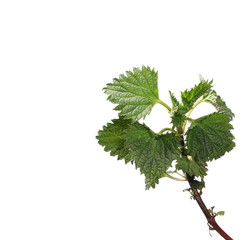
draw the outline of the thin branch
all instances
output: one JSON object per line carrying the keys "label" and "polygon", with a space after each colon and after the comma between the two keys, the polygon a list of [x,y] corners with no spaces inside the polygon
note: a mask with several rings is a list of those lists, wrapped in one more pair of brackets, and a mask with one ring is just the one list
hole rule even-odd
{"label": "thin branch", "polygon": [[171,108],[165,103],[159,99],[158,98],[157,103],[158,103],[162,105],[170,112],[171,110]]}
{"label": "thin branch", "polygon": [[[201,195],[195,187],[194,189],[194,176],[190,176],[189,174],[186,174],[189,184],[193,193],[193,197],[197,202],[199,206],[204,214],[208,222],[208,224],[211,228],[215,230],[226,240],[233,240],[217,223],[215,219],[215,215],[212,213],[210,213],[210,212],[204,203],[201,197]],[[182,146],[181,150],[182,156],[188,157],[187,156],[185,146],[184,138],[185,137],[181,136],[181,146]]]}
{"label": "thin branch", "polygon": [[179,181],[187,181],[187,179],[185,178],[177,178],[167,173],[165,173],[163,177],[167,177],[174,180]]}
{"label": "thin branch", "polygon": [[178,172],[178,171],[174,172],[182,177],[188,179],[183,175]]}
{"label": "thin branch", "polygon": [[197,202],[199,206],[204,214],[208,222],[208,224],[211,228],[215,230],[226,240],[233,240],[217,223],[215,219],[215,215],[212,213],[210,213],[210,212],[204,203],[201,197],[201,195],[198,191],[197,189],[193,188],[193,184],[194,178],[190,176],[187,173],[187,178],[190,185],[191,189],[193,193],[193,197]]}
{"label": "thin branch", "polygon": [[185,130],[187,122],[190,121],[191,121],[191,120],[190,116],[194,109],[201,103],[205,101],[203,98],[202,99],[196,102],[188,113],[186,114],[187,118],[187,119],[184,123],[182,127],[183,131]]}

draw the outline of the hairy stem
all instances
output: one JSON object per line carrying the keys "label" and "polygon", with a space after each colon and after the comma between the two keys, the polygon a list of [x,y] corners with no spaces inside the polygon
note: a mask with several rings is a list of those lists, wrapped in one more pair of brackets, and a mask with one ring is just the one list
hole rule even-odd
{"label": "hairy stem", "polygon": [[[215,219],[215,217],[213,213],[210,213],[210,212],[203,201],[201,197],[201,195],[195,187],[194,189],[194,183],[193,185],[194,180],[194,176],[190,176],[189,174],[186,174],[189,184],[193,193],[193,197],[196,201],[204,214],[207,220],[210,227],[218,232],[224,239],[229,240],[233,240],[217,223]],[[185,137],[181,136],[181,143],[182,147],[181,151],[182,155],[187,157],[185,146],[184,138]]]}
{"label": "hairy stem", "polygon": [[199,206],[204,214],[207,220],[210,227],[218,232],[224,239],[229,240],[233,240],[217,223],[215,219],[215,217],[212,212],[211,214],[210,212],[204,203],[201,197],[201,195],[198,191],[197,189],[193,188],[193,184],[194,178],[190,176],[187,173],[187,178],[190,185],[191,189],[193,193],[193,197],[197,202]]}

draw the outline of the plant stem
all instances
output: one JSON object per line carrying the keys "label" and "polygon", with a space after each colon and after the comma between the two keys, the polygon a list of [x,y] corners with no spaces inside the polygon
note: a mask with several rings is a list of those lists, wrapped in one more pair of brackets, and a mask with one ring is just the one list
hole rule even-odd
{"label": "plant stem", "polygon": [[[215,219],[215,215],[212,213],[210,213],[208,209],[204,203],[201,197],[201,193],[199,193],[197,189],[192,186],[194,186],[193,181],[194,183],[194,176],[190,176],[189,174],[186,174],[189,184],[193,193],[193,197],[197,202],[199,206],[204,214],[207,220],[210,227],[215,230],[226,240],[233,240],[217,223]],[[185,146],[184,138],[185,137],[181,136],[181,143],[182,147],[181,150],[182,156],[188,157],[187,156]]]}
{"label": "plant stem", "polygon": [[198,105],[203,102],[204,102],[204,101],[203,97],[202,99],[198,101],[194,104],[192,108],[186,115],[187,117],[191,117],[190,116],[192,112],[197,106]]}
{"label": "plant stem", "polygon": [[218,232],[224,239],[229,240],[233,240],[217,223],[213,214],[214,213],[210,213],[208,209],[204,203],[201,197],[201,195],[198,191],[198,190],[193,188],[192,186],[193,186],[194,177],[192,177],[187,174],[187,178],[190,185],[191,189],[192,190],[194,199],[196,200],[198,204],[205,216],[207,220],[210,227]]}
{"label": "plant stem", "polygon": [[167,177],[174,180],[179,181],[187,181],[187,179],[186,178],[180,179],[182,178],[177,178],[166,173],[165,175],[164,173],[164,177]]}
{"label": "plant stem", "polygon": [[204,100],[202,97],[202,99],[196,102],[188,113],[186,114],[187,118],[187,119],[182,126],[183,132],[185,129],[186,125],[189,119],[190,122],[190,118],[189,118],[194,109],[201,103],[205,101]]}
{"label": "plant stem", "polygon": [[169,111],[171,111],[171,108],[165,103],[159,99],[158,98],[156,102],[162,105]]}
{"label": "plant stem", "polygon": [[176,171],[177,174],[184,178],[187,178],[181,174],[180,173]]}
{"label": "plant stem", "polygon": [[164,128],[157,133],[160,134],[161,134],[166,131],[170,131],[176,133],[178,132],[170,128]]}

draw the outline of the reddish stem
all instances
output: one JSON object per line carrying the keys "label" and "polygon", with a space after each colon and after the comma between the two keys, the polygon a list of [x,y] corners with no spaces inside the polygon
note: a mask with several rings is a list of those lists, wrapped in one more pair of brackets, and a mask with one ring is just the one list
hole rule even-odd
{"label": "reddish stem", "polygon": [[201,195],[198,191],[198,190],[193,188],[191,183],[193,182],[193,178],[191,176],[187,175],[189,183],[191,187],[193,194],[194,199],[195,199],[200,207],[206,218],[208,222],[208,223],[212,229],[216,230],[224,239],[229,240],[233,240],[217,223],[213,214],[214,213],[210,213],[208,209],[204,203],[201,197]]}
{"label": "reddish stem", "polygon": [[[189,176],[191,175],[187,174],[186,173],[188,181],[192,190],[194,199],[195,199],[200,207],[206,218],[210,227],[215,230],[226,240],[233,240],[217,223],[215,219],[215,217],[213,213],[210,213],[208,209],[204,203],[201,197],[201,195],[196,188],[193,187],[194,180],[194,176]],[[181,136],[181,143],[182,147],[181,152],[182,150],[182,156],[186,156],[187,157],[184,140],[184,138],[185,137]],[[178,129],[179,134],[184,132],[180,129]]]}

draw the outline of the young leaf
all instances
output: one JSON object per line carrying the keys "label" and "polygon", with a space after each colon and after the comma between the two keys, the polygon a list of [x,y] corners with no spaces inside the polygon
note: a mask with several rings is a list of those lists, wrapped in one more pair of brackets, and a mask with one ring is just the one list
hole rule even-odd
{"label": "young leaf", "polygon": [[212,82],[214,81],[203,80],[205,79],[201,78],[201,82],[197,85],[196,85],[190,90],[185,90],[185,91],[181,93],[182,102],[184,106],[188,106],[188,109],[192,107],[192,106],[195,102],[212,88]]}
{"label": "young leaf", "polygon": [[170,91],[169,90],[170,98],[172,102],[173,107],[175,107],[179,106],[180,103],[179,102],[175,96],[174,93],[173,93]]}
{"label": "young leaf", "polygon": [[193,105],[198,99],[204,95],[209,92],[212,87],[212,82],[214,81],[207,81],[202,78],[199,84],[194,86],[192,89],[181,92],[182,105],[179,102],[171,92],[170,93],[170,97],[172,101],[173,105],[173,107],[170,113],[171,113],[171,119],[172,119],[171,123],[173,124],[173,128],[178,128],[186,119],[186,118],[185,114],[192,109]]}
{"label": "young leaf", "polygon": [[129,127],[126,131],[125,140],[126,138],[126,147],[130,149],[128,156],[131,162],[134,162],[136,167],[140,169],[141,173],[145,174],[146,180],[146,189],[152,187],[154,188],[158,181],[164,174],[171,165],[172,161],[178,158],[180,154],[179,148],[180,146],[180,138],[173,133],[169,133],[162,135],[158,135],[153,132],[149,128],[144,125],[136,123]]}
{"label": "young leaf", "polygon": [[116,156],[117,155],[119,160],[125,158],[129,151],[125,146],[125,140],[123,137],[125,133],[124,131],[128,128],[131,122],[130,120],[121,118],[120,119],[116,119],[112,120],[112,123],[107,123],[107,125],[102,127],[104,129],[99,131],[97,136],[95,137],[97,138],[100,145],[104,146],[104,150],[107,152],[110,151],[110,155],[112,156]]}
{"label": "young leaf", "polygon": [[217,213],[216,211],[216,216],[224,216],[225,215],[225,211],[218,211]]}
{"label": "young leaf", "polygon": [[190,183],[190,186],[194,189],[200,190],[201,191],[204,187],[205,189],[205,183],[203,178],[200,180],[202,181],[194,180]]}
{"label": "young leaf", "polygon": [[193,121],[186,134],[187,136],[187,141],[188,153],[195,159],[206,161],[215,159],[219,158],[231,150],[232,150],[235,145],[233,141],[234,137],[230,131],[233,129],[232,125],[229,123],[231,120],[226,113],[216,113],[218,112],[199,118]]}
{"label": "young leaf", "polygon": [[104,87],[105,93],[109,95],[108,100],[119,105],[114,109],[120,111],[119,115],[131,120],[134,122],[144,117],[150,113],[153,106],[159,101],[157,81],[158,79],[158,73],[154,70],[144,66],[140,69],[138,68],[134,68],[133,71],[127,71],[126,75],[122,74],[117,78],[113,79],[113,83],[107,84],[106,89]]}
{"label": "young leaf", "polygon": [[174,112],[171,116],[171,123],[173,124],[173,128],[179,128],[181,125],[187,118],[184,114],[180,114],[179,112]]}
{"label": "young leaf", "polygon": [[207,102],[211,104],[219,111],[217,112],[221,112],[226,114],[231,118],[233,118],[235,116],[233,112],[228,108],[226,104],[219,95],[217,95],[216,91],[213,90],[208,93],[203,97],[205,102]]}
{"label": "young leaf", "polygon": [[177,162],[176,169],[181,170],[186,174],[186,173],[190,175],[191,176],[198,176],[203,177],[207,175],[207,168],[203,165],[205,164],[199,164],[195,161],[186,157],[182,157],[177,160]]}

